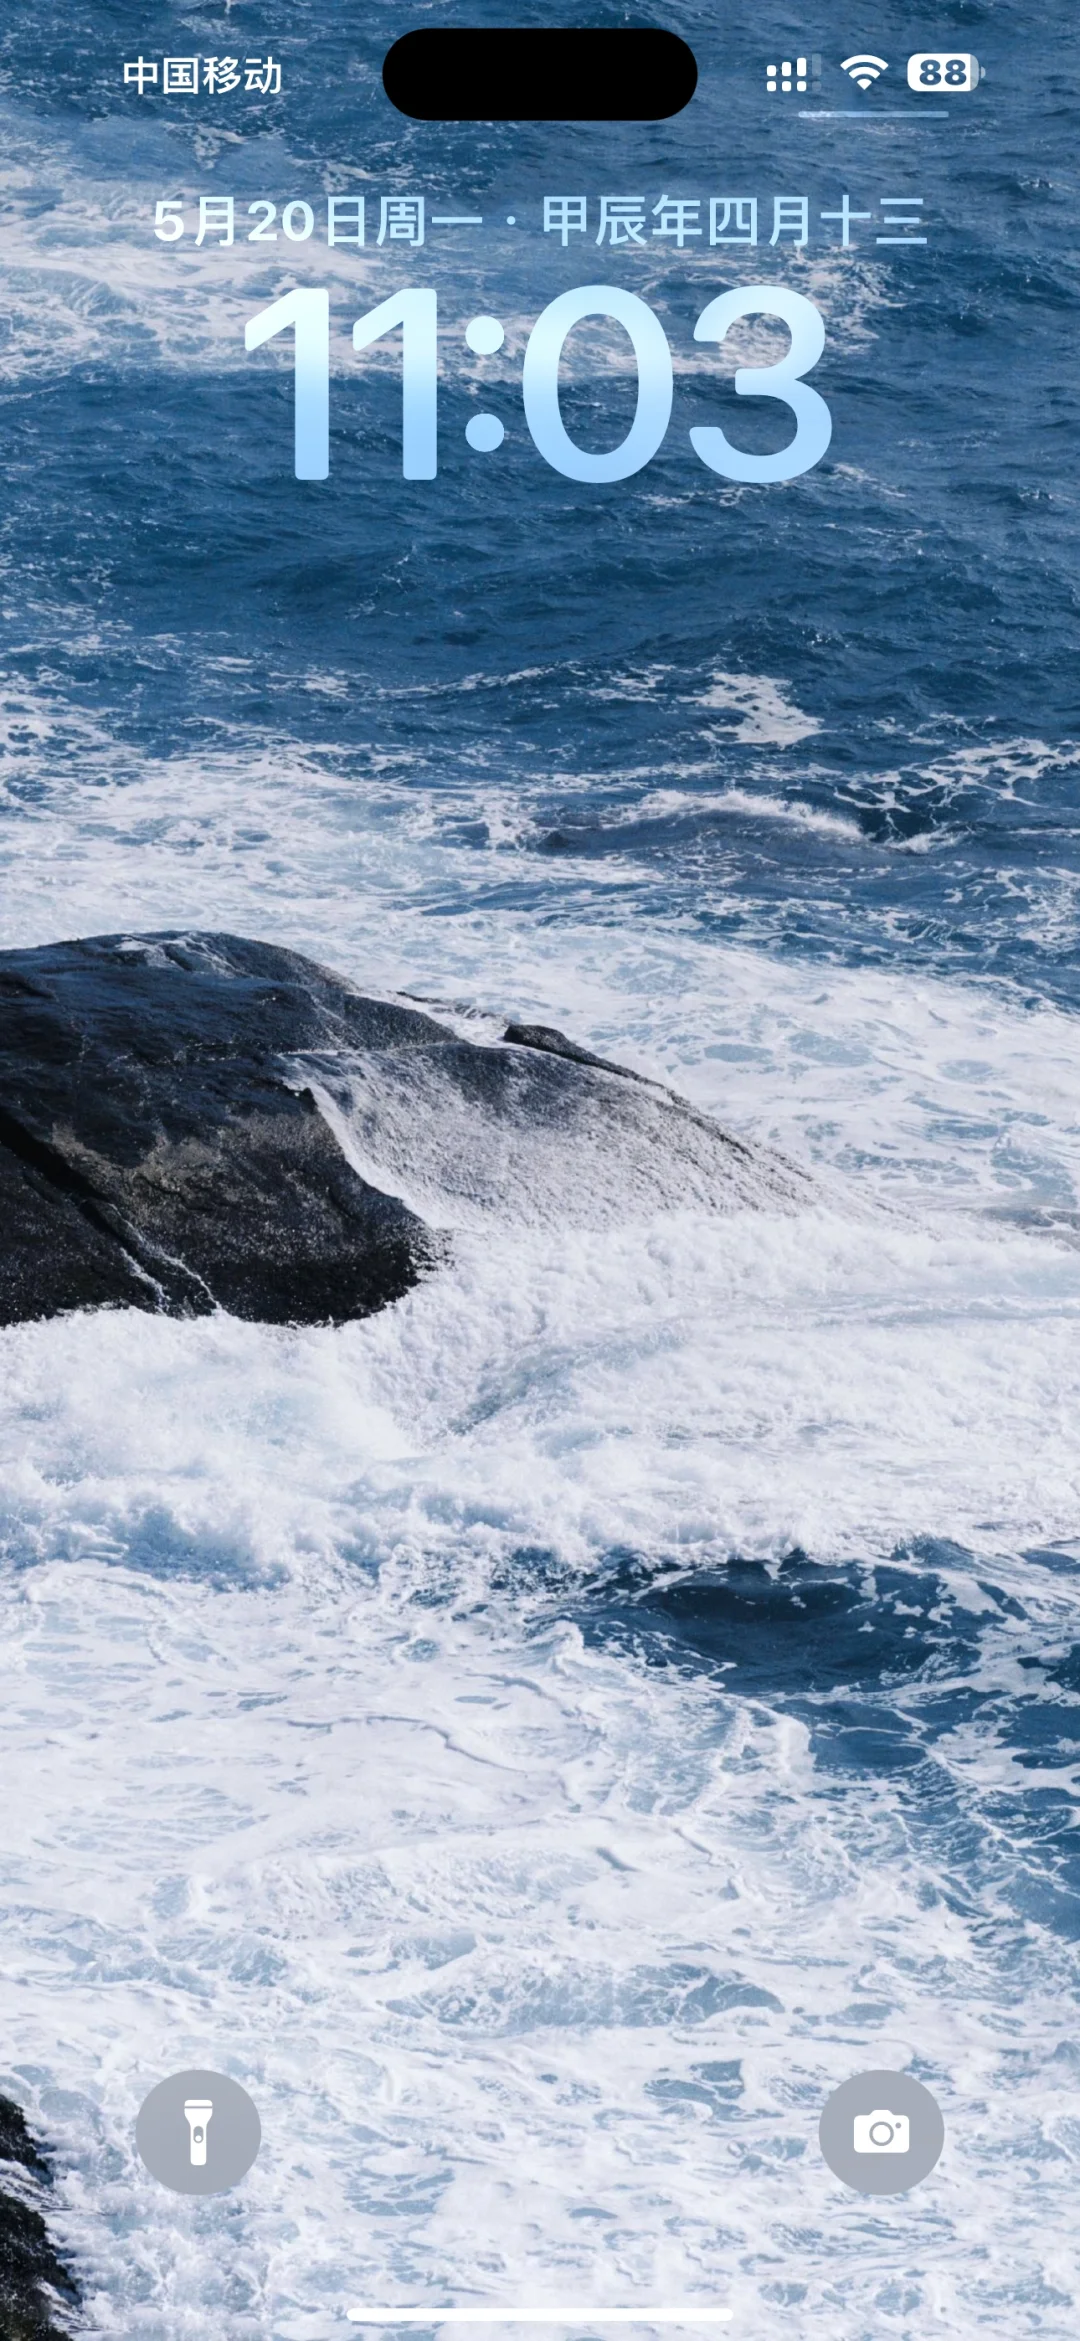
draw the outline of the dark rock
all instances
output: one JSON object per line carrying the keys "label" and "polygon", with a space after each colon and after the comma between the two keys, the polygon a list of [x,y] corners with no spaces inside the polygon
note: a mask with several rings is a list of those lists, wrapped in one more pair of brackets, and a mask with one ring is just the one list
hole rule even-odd
{"label": "dark rock", "polygon": [[144,1307],[154,1305],[154,1289],[118,1245],[114,1236],[96,1220],[93,1199],[82,1202],[62,1185],[62,1163],[51,1177],[0,1140],[0,1320],[7,1323],[22,1317],[51,1315],[64,1308],[97,1306],[111,1302]]}
{"label": "dark rock", "polygon": [[0,955],[0,1322],[106,1303],[188,1315],[224,1308],[242,1317],[279,1322],[344,1321],[396,1300],[445,1255],[446,1231],[486,1216],[590,1225],[676,1207],[789,1206],[806,1198],[809,1182],[774,1155],[732,1138],[669,1092],[597,1057],[548,1027],[509,1025],[500,1041],[467,1040],[417,1007],[369,997],[296,953],[220,934],[95,938]]}
{"label": "dark rock", "polygon": [[178,1314],[206,1313],[219,1305],[242,1317],[316,1322],[362,1315],[402,1295],[438,1254],[425,1228],[399,1200],[359,1178],[312,1101],[284,1080],[280,1058],[305,1046],[422,1038],[438,1028],[416,1012],[365,1000],[294,954],[230,938],[170,936],[137,941],[113,937],[6,954],[0,960],[0,1191],[6,1215],[0,1241],[0,1315],[7,1322],[103,1301]]}
{"label": "dark rock", "polygon": [[0,2341],[67,2341],[66,2329],[55,2320],[65,2307],[76,2309],[80,2298],[77,2281],[60,2260],[50,2240],[45,2220],[29,2197],[51,2183],[50,2164],[29,2133],[21,2109],[0,2096],[0,2161],[21,2167],[32,2183],[17,2194],[0,2184]]}
{"label": "dark rock", "polygon": [[46,2157],[31,2135],[21,2108],[12,2101],[0,2096],[0,2161],[18,2163],[40,2181],[49,2181],[50,2167]]}
{"label": "dark rock", "polygon": [[571,1040],[556,1028],[537,1025],[526,1025],[510,1022],[502,1035],[504,1042],[535,1049],[565,1058],[575,1063],[596,1067],[626,1079],[637,1080],[642,1078],[631,1070],[592,1053]]}

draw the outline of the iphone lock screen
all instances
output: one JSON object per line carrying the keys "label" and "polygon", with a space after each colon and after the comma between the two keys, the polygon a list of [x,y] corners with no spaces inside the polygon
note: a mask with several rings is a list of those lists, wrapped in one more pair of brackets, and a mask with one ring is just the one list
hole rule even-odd
{"label": "iphone lock screen", "polygon": [[1078,28],[1067,0],[841,0],[834,6],[346,0],[5,0],[0,55],[0,2341],[315,2341],[534,2329],[556,2341],[707,2333],[790,2341],[1065,2340],[1077,2332],[1080,2129],[1080,649],[1077,625]]}

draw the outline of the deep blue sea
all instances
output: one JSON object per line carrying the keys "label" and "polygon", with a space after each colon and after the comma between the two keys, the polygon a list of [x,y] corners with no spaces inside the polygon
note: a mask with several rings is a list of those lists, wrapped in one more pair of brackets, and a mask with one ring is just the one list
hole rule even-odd
{"label": "deep blue sea", "polygon": [[[372,988],[423,996],[483,1035],[515,1015],[558,1025],[814,1171],[814,1208],[587,1224],[568,1179],[564,1209],[461,1214],[449,1267],[379,1318],[333,1330],[77,1315],[0,1333],[0,1526],[5,1776],[0,2087],[26,2105],[59,2158],[53,2226],[84,2274],[87,2332],[140,2341],[322,2341],[355,2305],[728,2304],[746,2341],[1075,2336],[1080,2125],[1080,1083],[1076,13],[1066,0],[843,3],[829,20],[772,5],[664,6],[702,66],[693,106],[662,125],[416,126],[390,112],[378,80],[387,43],[415,23],[551,21],[535,4],[159,7],[103,0],[7,0],[0,32],[1,943],[213,926],[290,945]],[[629,287],[661,318],[676,362],[672,426],[648,467],[618,484],[575,484],[540,459],[521,410],[524,344],[548,301],[592,281]],[[687,433],[718,418],[746,448],[778,448],[791,426],[732,390],[733,351],[693,341],[704,303],[737,282],[783,283],[821,310],[831,448],[787,485],[738,485],[704,468]],[[134,2155],[134,2113],[154,2081],[187,2065],[232,2071],[259,2103],[265,2146],[236,2195],[166,2197]],[[830,2177],[815,2136],[828,2091],[868,2067],[910,2070],[938,2096],[948,2133],[939,2169],[911,2196],[870,2202]],[[439,290],[439,476],[402,479],[400,342],[353,356],[351,322],[408,282]],[[293,477],[291,343],[245,352],[245,322],[294,285],[330,288],[330,478]],[[626,335],[599,324],[567,344],[562,413],[580,445],[607,448],[629,428],[636,388]],[[138,94],[123,61],[193,55],[280,61],[282,93]],[[752,254],[652,234],[655,203],[756,196]],[[907,52],[939,40],[978,52],[986,81],[935,117],[904,86]],[[768,97],[764,63],[804,48],[825,58],[820,96]],[[311,204],[310,239],[246,240],[256,202]],[[645,240],[597,249],[599,198],[642,197]],[[375,240],[382,204],[422,195],[425,245]],[[327,249],[327,198],[363,194],[368,241]],[[919,200],[926,245],[879,247],[881,205]],[[585,234],[543,233],[544,195],[588,197]],[[775,196],[808,200],[808,242],[769,241]],[[200,199],[233,195],[237,239],[195,238]],[[837,61],[868,46],[889,68],[863,98]],[[780,356],[783,330],[757,322],[736,354],[744,367]],[[476,313],[506,326],[497,355],[465,346]],[[495,453],[465,442],[481,410],[506,426]],[[154,237],[158,201],[182,204],[184,238]],[[594,0],[566,21],[636,20]],[[823,224],[845,194],[869,224]]]}

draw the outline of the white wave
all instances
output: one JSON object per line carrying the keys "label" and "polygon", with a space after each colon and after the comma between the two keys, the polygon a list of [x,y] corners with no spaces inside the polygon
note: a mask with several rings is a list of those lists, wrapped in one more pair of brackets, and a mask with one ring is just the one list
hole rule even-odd
{"label": "white wave", "polygon": [[1074,768],[1080,764],[1080,744],[1068,741],[1052,745],[1034,736],[1022,737],[959,747],[931,759],[921,769],[924,778],[933,784],[960,790],[973,784],[994,788],[1002,798],[1024,800],[1049,770]]}
{"label": "white wave", "polygon": [[989,791],[1003,802],[1037,805],[1037,786],[1048,771],[1074,769],[1080,762],[1080,746],[1069,740],[1052,745],[1036,737],[1029,736],[968,745],[938,752],[902,768],[878,772],[854,784],[861,801],[872,802],[884,809],[900,803],[915,804],[922,795],[947,803],[967,797],[973,789]]}
{"label": "white wave", "polygon": [[700,704],[712,710],[731,712],[733,719],[732,737],[745,744],[787,746],[796,744],[821,729],[817,718],[793,706],[783,685],[773,677],[716,671],[707,691],[701,695]]}
{"label": "white wave", "polygon": [[[322,959],[365,987],[469,1003],[497,1018],[544,1022],[682,1092],[723,1124],[932,1214],[942,1205],[1072,1210],[1080,1206],[1080,1037],[1075,1019],[1051,1007],[1014,1004],[1005,992],[890,969],[837,967],[787,959],[688,930],[681,912],[668,919],[651,897],[647,922],[596,920],[593,872],[510,852],[499,858],[499,901],[491,902],[491,857],[453,843],[453,818],[504,820],[515,838],[515,796],[503,783],[418,786],[408,752],[308,750],[274,738],[243,745],[226,740],[198,755],[148,758],[23,692],[7,764],[21,800],[0,841],[4,912],[0,940],[10,946],[87,933],[214,925],[268,936]],[[640,876],[630,861],[617,873],[604,869],[604,900],[616,882],[631,894]],[[516,820],[533,825],[533,806],[517,800]]]}
{"label": "white wave", "polygon": [[608,827],[674,816],[724,815],[784,822],[848,844],[864,845],[865,837],[857,822],[825,808],[813,806],[797,798],[783,798],[769,792],[733,787],[711,793],[672,789],[649,791],[632,807],[609,819]]}
{"label": "white wave", "polygon": [[[955,1682],[1010,1699],[1075,1638],[1075,1577],[1021,1559],[1031,1545],[1074,1546],[1080,1510],[1080,1251],[1067,1238],[1080,1202],[1080,1037],[1075,1019],[972,985],[786,960],[657,917],[616,922],[590,882],[509,851],[497,864],[448,842],[445,799],[374,741],[368,759],[221,738],[213,754],[149,761],[25,700],[12,735],[13,809],[4,844],[4,941],[215,923],[292,944],[371,987],[457,1002],[460,1027],[491,1035],[510,1014],[551,1024],[681,1091],[721,1121],[816,1166],[830,1204],[800,1215],[671,1213],[649,1225],[461,1229],[449,1265],[369,1323],[307,1332],[105,1313],[0,1333],[0,1597],[7,1761],[33,1792],[8,1801],[0,1896],[12,2012],[5,2083],[61,2148],[56,2228],[89,2268],[88,2329],[142,2341],[321,2335],[360,2297],[729,2299],[748,2341],[818,2331],[1071,2336],[1074,2327],[1075,1953],[1042,1912],[1041,1832],[1070,1776],[959,1720],[934,1746],[922,1805],[873,1762],[819,1770],[805,1725],[773,1702],[586,1643],[544,1584],[572,1599],[620,1549],[692,1575],[736,1550],[769,1566],[798,1543],[816,1565],[877,1566],[924,1534],[937,1540],[944,1615],[978,1627],[976,1673],[887,1691],[906,1728]],[[913,2063],[945,2106],[948,2150],[934,2181],[894,2206],[847,2199],[817,2159],[816,2116],[829,2087],[859,2068]],[[132,2117],[151,2083],[188,2063],[234,2070],[260,2103],[265,2149],[239,2195],[188,2206],[160,2193],[134,2160]]]}
{"label": "white wave", "polygon": [[87,1522],[122,1553],[155,1509],[167,1540],[232,1549],[245,1569],[277,1570],[294,1547],[330,1552],[353,1524],[371,1553],[502,1558],[519,1545],[541,1545],[586,1577],[613,1546],[716,1560],[735,1550],[773,1557],[797,1545],[821,1559],[887,1553],[911,1537],[940,1536],[994,1554],[1071,1535],[1080,1516],[1080,1472],[1070,1426],[1080,1399],[1080,1254],[1021,1231],[944,1223],[935,1233],[817,1213],[786,1220],[765,1215],[582,1232],[486,1228],[455,1237],[455,1260],[383,1319],[334,1335],[163,1328],[137,1317],[84,1319],[3,1334],[6,1535],[10,1549],[30,1555],[65,1550]]}
{"label": "white wave", "polygon": [[562,1086],[555,1060],[529,1049],[502,1049],[487,1087],[476,1080],[475,1059],[461,1067],[450,1050],[381,1049],[304,1053],[289,1061],[287,1074],[296,1087],[312,1095],[350,1163],[374,1187],[396,1194],[432,1225],[453,1228],[511,1224],[560,1230],[641,1224],[678,1210],[714,1213],[759,1208],[800,1208],[815,1198],[813,1181],[771,1151],[732,1139],[669,1092],[599,1068]]}
{"label": "white wave", "polygon": [[[569,2293],[595,2301],[728,2300],[750,2341],[822,2324],[846,2341],[888,2328],[898,2295],[910,2319],[1013,2336],[1036,2300],[1039,2331],[1065,2341],[1071,2322],[1075,2068],[1061,2014],[1076,1990],[1073,1954],[1013,1906],[1029,1845],[981,1812],[984,1748],[958,1732],[933,1752],[941,1835],[919,1843],[894,1777],[818,1778],[804,1724],[755,1699],[587,1644],[569,1623],[523,1632],[504,1608],[416,1604],[414,1585],[313,1570],[264,1592],[198,1575],[206,1559],[160,1538],[152,1517],[123,1567],[85,1522],[65,1558],[0,1584],[8,1739],[33,1759],[34,1796],[8,1807],[1,1892],[18,2030],[2,2080],[34,2112],[62,2155],[53,2226],[88,2269],[88,2330],[152,2341],[197,2341],[227,2313],[232,2334],[317,2336],[360,2297],[527,2303]],[[916,2062],[944,2106],[949,2136],[940,2172],[912,2197],[877,2206],[845,2196],[820,2163],[814,2134],[823,2097],[854,2070]],[[164,2073],[197,2063],[236,2073],[259,2103],[264,2149],[239,2194],[187,2205],[164,2193],[137,2164],[132,2135],[139,2101]],[[244,1365],[269,1399],[266,1337],[204,1325],[195,1339],[234,1415]],[[1009,1619],[991,1602],[983,1673],[1015,1663]],[[303,1374],[278,1423],[280,1463],[313,1385]],[[144,1362],[164,1331],[178,1367],[193,1329],[155,1328]],[[131,1406],[132,1326],[112,1324],[127,1363],[125,1410]],[[963,1865],[975,1843],[983,1881],[974,1907]],[[917,1731],[919,1692],[900,1706]]]}

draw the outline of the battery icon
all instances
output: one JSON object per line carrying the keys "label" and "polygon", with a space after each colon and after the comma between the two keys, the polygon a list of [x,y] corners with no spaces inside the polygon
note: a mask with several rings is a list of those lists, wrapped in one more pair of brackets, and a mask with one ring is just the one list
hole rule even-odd
{"label": "battery icon", "polygon": [[918,52],[909,57],[907,68],[907,83],[916,92],[961,92],[974,89],[983,77],[978,58],[972,54],[943,50],[936,52]]}

